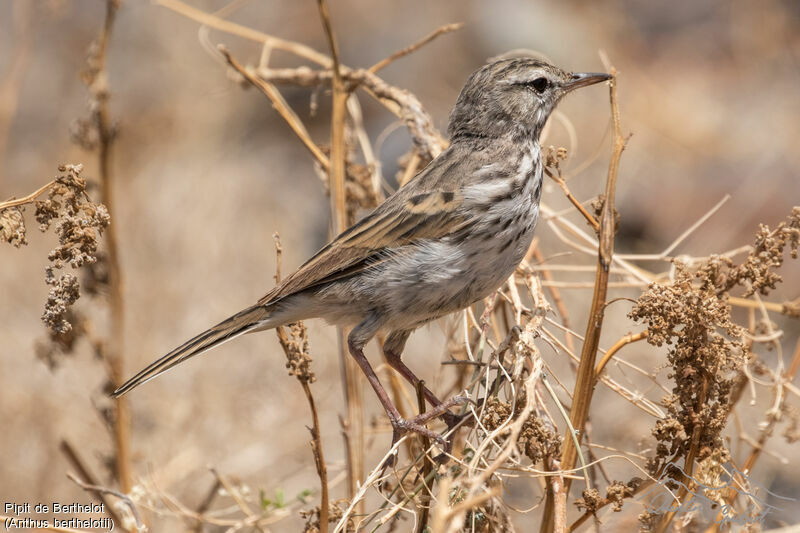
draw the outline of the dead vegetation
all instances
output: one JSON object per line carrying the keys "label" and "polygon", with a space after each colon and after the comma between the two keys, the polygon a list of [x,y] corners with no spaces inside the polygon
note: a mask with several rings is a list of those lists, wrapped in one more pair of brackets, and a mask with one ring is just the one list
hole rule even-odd
{"label": "dead vegetation", "polygon": [[[360,378],[340,346],[346,400],[341,425],[346,452],[343,476],[329,477],[314,394],[313,353],[302,322],[276,331],[289,374],[299,380],[311,412],[311,454],[321,488],[289,502],[258,493],[211,468],[215,481],[206,501],[194,509],[158,486],[144,468],[132,464],[127,443],[127,409],[122,402],[101,411],[114,437],[113,469],[120,492],[102,489],[75,450],[66,441],[62,447],[82,479],[76,482],[96,498],[116,497],[126,504],[108,509],[126,530],[191,527],[195,530],[281,530],[283,520],[300,515],[306,532],[395,531],[475,532],[513,531],[519,513],[536,516],[542,532],[600,529],[618,513],[633,514],[644,531],[718,529],[720,513],[754,522],[769,506],[749,478],[777,428],[789,442],[797,439],[799,389],[792,383],[800,365],[800,343],[786,365],[775,314],[798,318],[800,303],[765,301],[781,281],[779,270],[787,258],[797,259],[800,242],[800,206],[774,229],[761,225],[751,246],[701,257],[673,254],[683,241],[722,205],[718,205],[659,254],[615,254],[614,237],[626,216],[615,209],[615,191],[622,153],[630,137],[624,129],[616,101],[617,76],[610,88],[613,139],[605,188],[589,201],[574,197],[560,166],[570,153],[564,146],[548,148],[548,172],[574,207],[568,213],[543,205],[539,232],[551,232],[576,259],[563,267],[546,260],[537,241],[520,268],[494,296],[456,316],[449,330],[445,366],[457,374],[451,393],[466,393],[473,401],[461,413],[471,413],[475,425],[457,428],[453,450],[445,465],[431,461],[438,451],[414,437],[406,437],[377,462],[369,459],[366,434]],[[329,54],[241,26],[176,0],[159,0],[159,4],[209,28],[261,44],[261,62],[248,66],[220,44],[218,52],[240,82],[258,88],[313,158],[331,200],[332,228],[337,232],[378,203],[391,188],[382,174],[373,145],[362,124],[360,98],[373,98],[402,123],[414,145],[401,161],[400,185],[447,145],[417,96],[378,77],[378,70],[421,49],[433,39],[460,27],[450,24],[368,68],[348,67],[337,54],[335,22],[319,0],[321,27],[329,45]],[[74,135],[83,147],[98,151],[102,173],[99,187],[105,205],[90,202],[80,165],[61,167],[63,175],[25,198],[0,203],[0,230],[3,240],[18,247],[26,243],[23,207],[33,202],[43,232],[53,225],[60,245],[50,253],[45,281],[51,286],[43,319],[54,334],[39,352],[54,365],[56,349],[71,351],[77,335],[85,335],[107,366],[110,384],[120,383],[123,296],[116,238],[107,235],[103,254],[100,239],[112,213],[110,149],[117,131],[108,117],[104,52],[118,4],[111,0],[100,39],[92,46],[86,80],[90,93],[90,118],[76,123]],[[599,406],[591,401],[598,386],[630,402],[652,428],[650,435],[624,449],[612,449],[592,437],[591,415]],[[277,88],[287,85],[312,88],[332,97],[330,140],[317,142]],[[81,284],[107,296],[111,325],[107,338],[94,336],[91,320],[73,310]],[[630,332],[603,350],[604,315],[610,305],[629,305]],[[743,396],[768,393],[773,399],[758,428],[742,428],[737,422]],[[576,332],[578,310],[564,304],[562,289],[592,288],[584,334]],[[394,402],[406,414],[425,407],[415,392],[389,375]],[[660,357],[644,369],[621,357],[627,347],[643,340],[657,349]],[[514,509],[504,498],[507,487],[525,483],[532,495],[526,509]],[[270,58],[277,49],[310,63],[296,68],[271,68]],[[61,268],[98,265],[83,284],[71,272],[55,276]],[[685,513],[684,504],[702,497],[711,502],[710,512]],[[580,266],[587,276],[582,282],[559,279]],[[625,375],[630,372],[651,386],[644,391]],[[673,505],[663,508],[651,502],[666,493]],[[330,496],[346,476],[344,499]],[[398,458],[391,470],[380,468],[391,454]],[[733,442],[750,452],[735,455]],[[665,272],[649,270],[656,261]],[[279,280],[281,243],[277,240]]]}

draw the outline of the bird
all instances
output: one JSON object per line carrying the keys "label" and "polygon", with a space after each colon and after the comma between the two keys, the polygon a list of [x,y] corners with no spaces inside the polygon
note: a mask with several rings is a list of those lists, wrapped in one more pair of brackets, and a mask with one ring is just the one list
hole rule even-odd
{"label": "bird", "polygon": [[386,333],[383,350],[387,363],[416,388],[421,381],[400,357],[411,332],[434,319],[463,309],[493,293],[514,272],[531,245],[538,217],[543,177],[543,162],[539,138],[547,120],[563,97],[575,90],[612,79],[605,73],[573,73],[533,57],[493,60],[471,74],[461,91],[448,121],[449,146],[373,211],[342,232],[255,303],[182,344],[131,377],[111,394],[118,398],[188,359],[244,334],[261,331],[312,318],[322,318],[334,325],[352,327],[347,338],[348,349],[377,395],[393,428],[393,444],[408,431],[424,435],[445,447],[450,443],[425,426],[434,417],[442,417],[450,429],[461,419],[449,409],[468,400],[461,395],[442,402],[426,387],[423,394],[433,408],[415,417],[403,419],[363,353],[364,346],[379,333]]}

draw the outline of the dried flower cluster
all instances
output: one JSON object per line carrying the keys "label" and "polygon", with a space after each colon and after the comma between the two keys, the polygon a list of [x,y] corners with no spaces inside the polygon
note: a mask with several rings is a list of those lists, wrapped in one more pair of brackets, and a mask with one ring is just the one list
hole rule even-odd
{"label": "dried flower cluster", "polygon": [[48,295],[45,306],[45,310],[42,316],[42,320],[48,328],[59,333],[65,333],[71,330],[72,325],[64,319],[69,308],[76,302],[80,295],[80,286],[77,277],[72,274],[65,273],[58,278],[56,278],[53,271],[53,267],[47,267],[45,280],[47,284],[51,286]]}
{"label": "dried flower cluster", "polygon": [[108,226],[110,219],[108,212],[104,205],[92,203],[86,193],[86,180],[81,177],[82,165],[65,165],[58,169],[65,174],[57,178],[46,200],[36,202],[35,219],[39,222],[41,231],[45,231],[55,224],[55,232],[58,238],[58,246],[47,255],[52,265],[48,267],[46,281],[51,287],[42,320],[54,332],[63,333],[69,331],[72,325],[64,319],[67,309],[79,298],[79,283],[74,275],[64,273],[57,280],[53,270],[62,268],[66,265],[76,268],[96,262],[100,236],[104,228]]}
{"label": "dried flower cluster", "polygon": [[[774,230],[762,225],[757,235],[755,245],[742,264],[736,265],[729,257],[713,256],[695,265],[694,271],[681,261],[674,261],[673,281],[669,284],[653,283],[638,300],[630,314],[631,319],[647,324],[647,341],[654,346],[669,345],[667,357],[671,372],[668,377],[674,380],[673,392],[661,401],[668,410],[667,416],[657,421],[652,433],[657,441],[656,453],[649,463],[650,473],[657,475],[667,468],[672,458],[696,459],[702,466],[714,454],[726,449],[722,437],[730,407],[729,396],[750,354],[743,336],[743,329],[732,321],[728,299],[730,290],[739,286],[749,295],[757,292],[767,294],[782,278],[773,270],[781,265],[787,246],[792,257],[796,257],[800,235],[800,209],[795,208],[787,221],[782,223]],[[680,480],[681,472],[668,473]],[[725,462],[717,457],[717,463]]]}
{"label": "dried flower cluster", "polygon": [[[354,141],[351,134],[346,135],[347,143],[347,153],[345,179],[345,201],[347,209],[347,220],[353,222],[357,219],[360,210],[373,209],[383,201],[383,197],[374,189],[372,178],[374,169],[371,165],[367,165],[355,162]],[[318,172],[327,194],[330,194],[329,176],[328,172]],[[330,155],[330,148],[324,145],[319,147],[325,155]]]}
{"label": "dried flower cluster", "polygon": [[0,238],[18,248],[23,245],[27,244],[25,223],[21,207],[12,207],[0,210]]}
{"label": "dried flower cluster", "polygon": [[[63,173],[47,186],[47,198],[42,200],[31,201],[36,205],[35,218],[44,233],[54,225],[59,245],[48,253],[48,258],[51,263],[46,269],[45,282],[51,287],[42,317],[43,322],[53,333],[62,334],[71,330],[72,326],[65,318],[70,308],[80,296],[80,285],[75,275],[66,273],[57,278],[55,271],[67,265],[77,268],[95,264],[98,259],[98,239],[111,220],[105,205],[93,203],[86,192],[86,181],[81,175],[83,165],[61,165],[58,170]],[[27,243],[23,214],[24,204],[0,209],[0,234],[5,241],[17,247]]]}
{"label": "dried flower cluster", "polygon": [[594,513],[604,505],[611,504],[613,512],[621,512],[623,507],[623,500],[634,495],[636,489],[640,482],[640,478],[635,478],[627,483],[614,480],[606,487],[606,495],[604,498],[600,496],[600,492],[597,488],[585,489],[582,493],[582,498],[575,500],[576,507]]}
{"label": "dried flower cluster", "polygon": [[733,386],[735,374],[745,362],[746,350],[741,338],[742,330],[731,321],[727,295],[717,290],[718,262],[711,260],[693,274],[683,263],[675,262],[675,279],[671,285],[654,284],[640,297],[630,315],[632,319],[648,323],[648,342],[656,346],[670,345],[667,357],[672,370],[668,377],[674,380],[673,392],[662,400],[669,414],[656,423],[653,434],[658,442],[655,455],[649,465],[651,473],[656,474],[673,456],[686,457],[690,447],[694,447],[698,459],[702,460],[715,449],[723,446],[721,435],[727,418],[728,396]]}
{"label": "dried flower cluster", "polygon": [[97,261],[98,238],[111,219],[105,205],[92,203],[86,193],[86,180],[80,176],[82,165],[69,165],[60,167],[60,171],[68,173],[55,179],[55,185],[50,189],[47,200],[36,202],[36,219],[42,231],[46,231],[57,220],[55,231],[59,241],[59,246],[52,250],[47,257],[58,270],[67,264],[75,268]]}
{"label": "dried flower cluster", "polygon": [[773,270],[783,265],[785,251],[788,246],[790,256],[795,260],[798,256],[798,248],[800,248],[800,207],[794,207],[786,221],[781,223],[773,230],[762,224],[759,229],[752,250],[744,262],[740,265],[733,267],[730,260],[724,261],[731,270],[719,278],[718,283],[728,291],[738,285],[746,287],[745,295],[750,295],[758,292],[763,295],[767,295],[783,279]]}
{"label": "dried flower cluster", "polygon": [[289,374],[296,377],[302,382],[313,383],[316,378],[310,367],[312,360],[309,350],[309,344],[305,325],[301,322],[289,324],[289,336],[281,335],[279,338],[285,352],[287,359],[286,366],[289,370]]}
{"label": "dried flower cluster", "polygon": [[[318,506],[311,509],[298,511],[301,517],[306,520],[303,531],[303,533],[318,533],[321,531],[320,526],[320,510]],[[349,501],[345,499],[341,499],[330,503],[328,518],[329,523],[336,524],[344,515],[344,511],[348,508]],[[351,533],[356,531],[354,520],[349,517],[346,522],[342,530],[345,533]]]}
{"label": "dried flower cluster", "polygon": [[[551,428],[546,425],[543,418],[534,413],[526,419],[519,434],[517,445],[521,452],[534,463],[541,461],[547,456],[559,456],[562,437],[554,433]],[[515,420],[522,411],[526,402],[525,393],[520,393],[517,397],[513,411],[511,404],[493,396],[487,400],[484,415],[482,419],[482,424],[487,430],[492,431],[504,424]]]}

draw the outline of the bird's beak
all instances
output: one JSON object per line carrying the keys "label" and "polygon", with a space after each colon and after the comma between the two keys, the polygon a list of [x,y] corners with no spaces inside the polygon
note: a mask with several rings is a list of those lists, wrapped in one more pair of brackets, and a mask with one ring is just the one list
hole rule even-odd
{"label": "bird's beak", "polygon": [[570,81],[566,82],[563,86],[564,90],[567,92],[580,88],[606,81],[612,79],[611,75],[603,73],[573,73]]}

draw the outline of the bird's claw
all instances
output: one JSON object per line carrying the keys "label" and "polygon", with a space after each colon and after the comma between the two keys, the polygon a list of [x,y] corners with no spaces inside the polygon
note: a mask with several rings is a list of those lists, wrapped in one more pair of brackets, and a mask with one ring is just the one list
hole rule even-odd
{"label": "bird's claw", "polygon": [[[443,453],[436,457],[436,462],[443,462],[452,449],[452,435],[447,438],[427,428],[424,424],[431,419],[442,416],[450,431],[462,422],[461,421],[470,417],[471,413],[463,415],[456,415],[448,411],[450,407],[471,402],[467,396],[455,396],[428,411],[409,419],[396,419],[391,421],[393,429],[392,447],[406,433],[413,432],[428,438],[436,443]],[[394,456],[387,459],[390,466],[394,464]]]}

